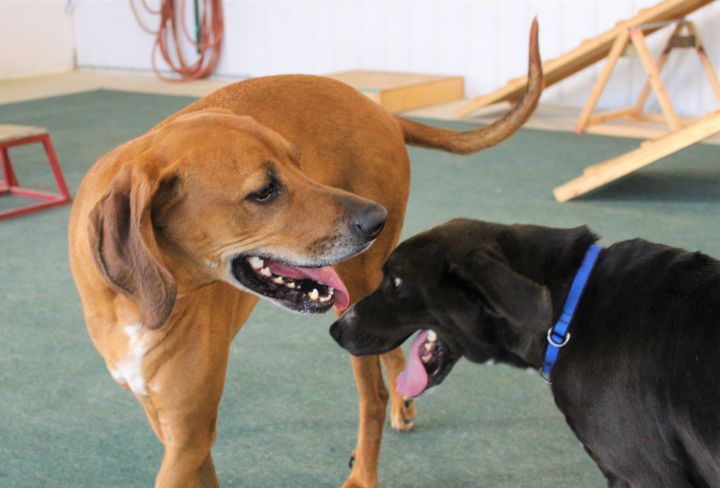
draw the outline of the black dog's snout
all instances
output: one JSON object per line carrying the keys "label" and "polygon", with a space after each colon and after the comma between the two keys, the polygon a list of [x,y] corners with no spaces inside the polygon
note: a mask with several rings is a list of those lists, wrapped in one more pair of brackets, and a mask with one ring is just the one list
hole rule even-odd
{"label": "black dog's snout", "polygon": [[382,231],[386,222],[388,214],[386,209],[381,205],[373,203],[373,204],[367,206],[365,210],[356,216],[354,226],[357,233],[368,240],[375,239]]}
{"label": "black dog's snout", "polygon": [[341,324],[337,321],[331,325],[329,332],[331,336],[338,344],[338,345],[342,346],[342,331]]}
{"label": "black dog's snout", "polygon": [[353,305],[339,318],[330,326],[329,332],[331,336],[336,342],[336,343],[342,347],[347,347],[346,343],[349,336],[353,336],[351,332],[343,338],[347,328],[352,325],[355,315],[355,306]]}

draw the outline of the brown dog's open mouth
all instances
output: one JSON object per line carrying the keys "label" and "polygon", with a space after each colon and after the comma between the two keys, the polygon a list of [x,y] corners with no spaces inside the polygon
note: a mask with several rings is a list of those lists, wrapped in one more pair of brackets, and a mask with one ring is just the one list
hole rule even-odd
{"label": "brown dog's open mouth", "polygon": [[237,256],[232,261],[232,274],[244,287],[261,296],[269,299],[293,311],[305,313],[324,313],[334,306],[341,311],[348,307],[349,301],[349,294],[344,284],[332,267],[309,268],[289,265],[257,256]]}
{"label": "brown dog's open mouth", "polygon": [[431,330],[422,330],[413,341],[407,356],[405,370],[397,377],[397,391],[407,397],[416,397],[430,388],[441,383],[449,373],[456,361],[452,357],[449,350],[438,338],[436,333]]}

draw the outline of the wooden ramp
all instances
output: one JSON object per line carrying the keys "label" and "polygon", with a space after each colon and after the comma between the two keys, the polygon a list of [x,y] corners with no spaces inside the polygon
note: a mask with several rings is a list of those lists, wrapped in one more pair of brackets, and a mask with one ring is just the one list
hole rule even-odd
{"label": "wooden ramp", "polygon": [[[642,10],[635,16],[630,19],[619,22],[610,30],[593,38],[584,41],[576,48],[543,64],[545,87],[550,86],[591,65],[607,57],[611,50],[617,38],[632,25],[649,24],[658,23],[657,27],[645,29],[645,34],[649,34],[661,28],[665,22],[681,18],[711,3],[714,0],[665,0],[657,5]],[[482,107],[502,102],[513,102],[521,96],[527,84],[527,75],[509,81],[505,86],[494,92],[485,96],[479,97],[471,101],[457,112],[458,118],[465,118]]]}
{"label": "wooden ramp", "polygon": [[720,111],[716,111],[700,120],[658,139],[646,141],[637,149],[615,158],[587,167],[584,171],[583,175],[555,188],[553,193],[559,202],[564,202],[578,197],[631,173],[660,159],[705,139],[720,132]]}

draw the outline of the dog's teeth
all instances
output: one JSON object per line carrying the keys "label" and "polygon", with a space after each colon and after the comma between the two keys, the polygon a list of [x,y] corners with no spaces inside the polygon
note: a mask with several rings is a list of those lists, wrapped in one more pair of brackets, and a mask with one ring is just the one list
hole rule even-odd
{"label": "dog's teeth", "polygon": [[284,281],[282,277],[281,276],[277,276],[273,278],[273,282],[279,285],[283,285],[284,283]]}
{"label": "dog's teeth", "polygon": [[435,331],[431,330],[428,332],[427,339],[427,340],[431,342],[435,342],[437,339],[437,335]]}
{"label": "dog's teeth", "polygon": [[319,296],[319,293],[317,289],[313,289],[312,291],[308,293],[308,298],[309,296],[310,300],[314,301],[318,300]]}
{"label": "dog's teeth", "polygon": [[328,287],[328,294],[331,295],[334,293],[334,288],[332,287]]}
{"label": "dog's teeth", "polygon": [[293,281],[289,281],[285,283],[285,286],[291,289],[294,289],[296,286],[294,282]]}
{"label": "dog's teeth", "polygon": [[433,347],[432,344],[426,342],[424,345],[424,347],[427,352],[431,351],[432,347]]}
{"label": "dog's teeth", "polygon": [[253,269],[258,270],[262,269],[264,265],[264,261],[260,258],[256,256],[251,257],[247,258],[247,261]]}
{"label": "dog's teeth", "polygon": [[321,296],[319,299],[320,302],[325,303],[331,299],[331,297],[329,296]]}
{"label": "dog's teeth", "polygon": [[272,275],[271,271],[267,267],[263,267],[259,272],[262,276],[269,277],[273,276]]}
{"label": "dog's teeth", "polygon": [[432,358],[432,356],[433,355],[429,354],[421,357],[422,362],[425,363],[429,363]]}

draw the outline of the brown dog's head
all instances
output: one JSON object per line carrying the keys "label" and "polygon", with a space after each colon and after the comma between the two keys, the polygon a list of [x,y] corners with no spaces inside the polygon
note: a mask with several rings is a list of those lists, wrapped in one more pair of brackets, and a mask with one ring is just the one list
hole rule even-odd
{"label": "brown dog's head", "polygon": [[184,115],[151,131],[113,155],[120,168],[112,181],[110,190],[95,206],[91,214],[91,243],[98,267],[115,289],[133,299],[143,312],[143,323],[150,328],[162,326],[172,310],[178,286],[192,288],[217,280],[223,280],[241,289],[269,299],[290,310],[308,313],[326,312],[334,305],[342,310],[349,304],[348,292],[337,274],[329,266],[366,250],[380,233],[387,217],[386,210],[374,202],[312,181],[300,171],[298,151],[280,135],[259,124],[251,118],[213,111]]}

